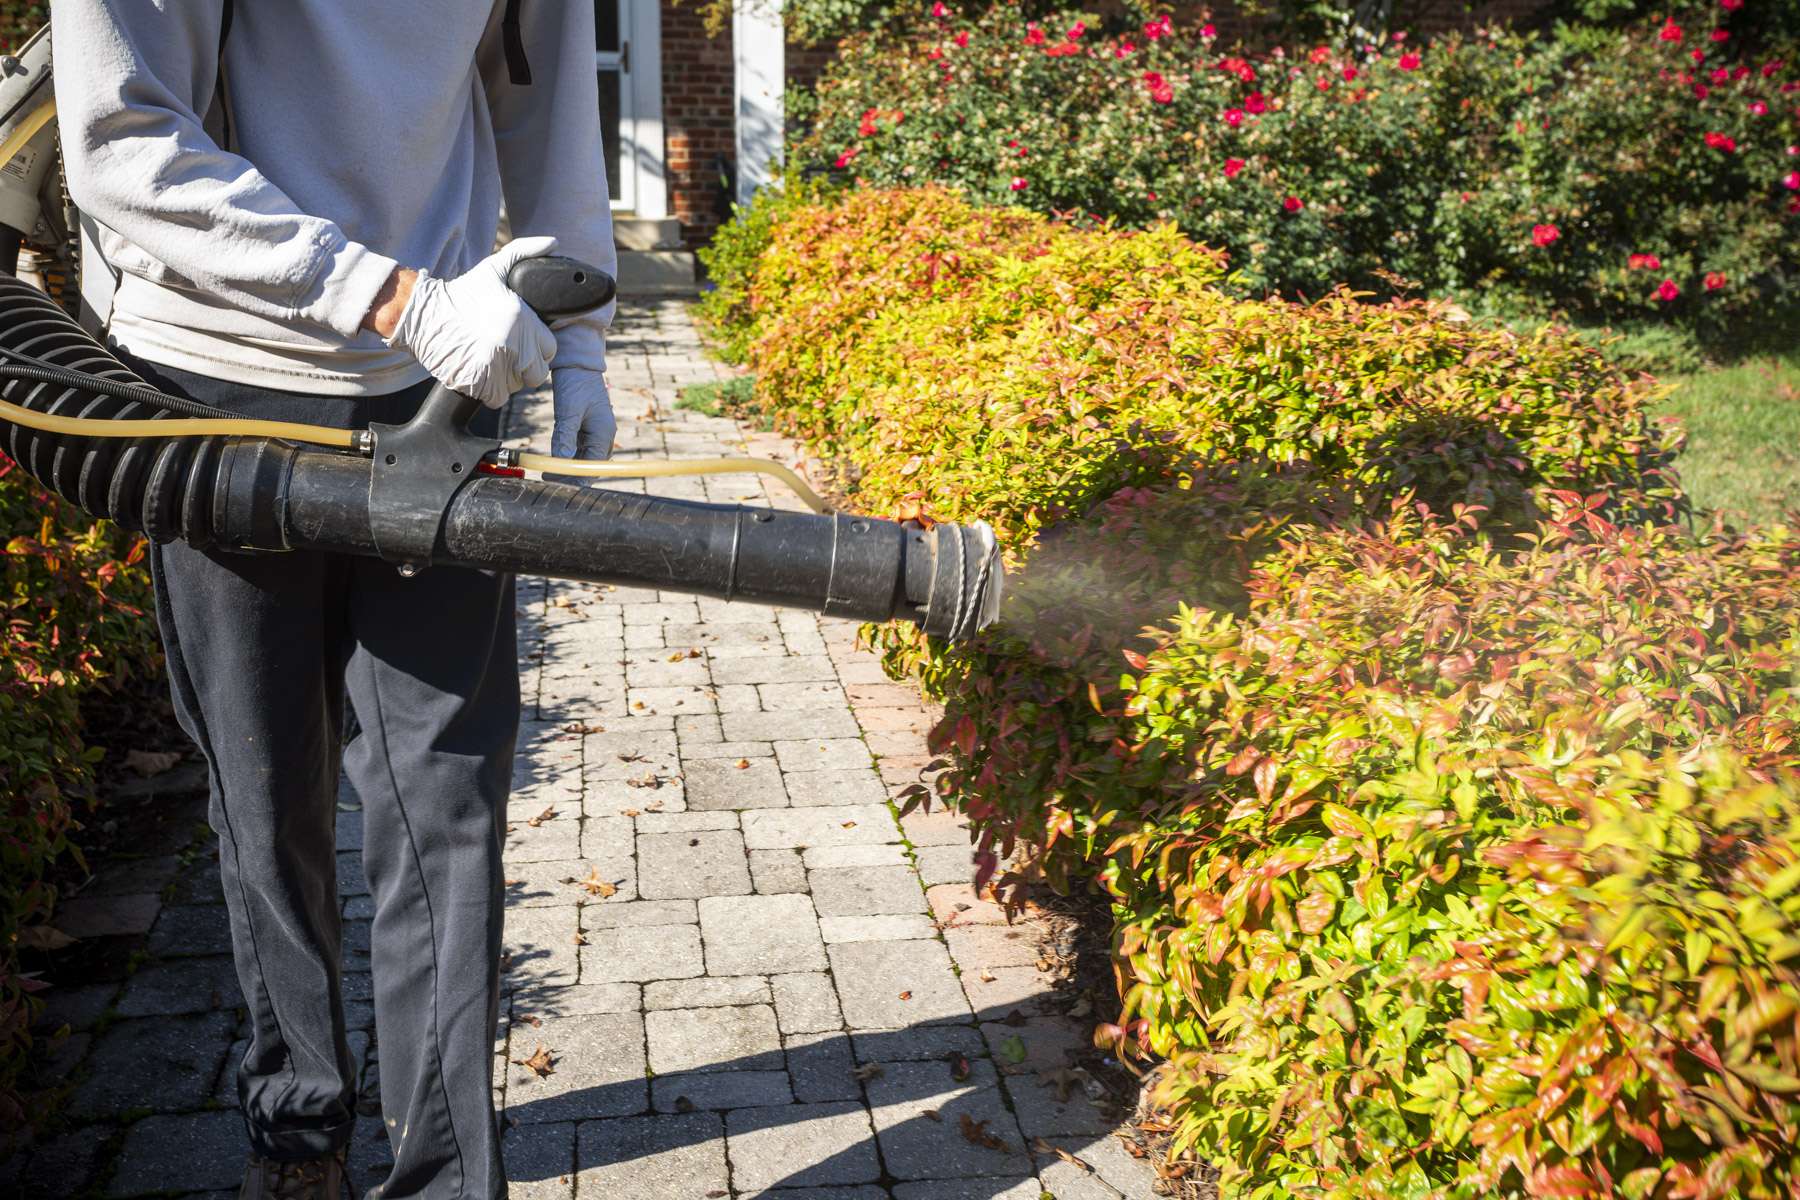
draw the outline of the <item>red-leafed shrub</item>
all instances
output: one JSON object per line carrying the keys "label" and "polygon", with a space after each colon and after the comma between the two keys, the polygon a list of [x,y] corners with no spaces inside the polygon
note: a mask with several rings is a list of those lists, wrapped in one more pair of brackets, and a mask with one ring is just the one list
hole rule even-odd
{"label": "red-leafed shrub", "polygon": [[50,917],[55,897],[44,876],[50,864],[73,849],[69,836],[77,807],[89,797],[97,751],[84,742],[79,706],[87,693],[152,669],[156,656],[154,626],[148,615],[149,585],[142,543],[86,516],[46,492],[0,455],[0,756],[0,964],[0,1112],[12,1105],[10,1089],[28,1048],[33,981],[20,974],[18,954]]}
{"label": "red-leafed shrub", "polygon": [[716,310],[756,368],[760,403],[834,459],[864,508],[992,520],[1009,554],[1010,588],[1000,624],[958,647],[890,627],[877,633],[891,664],[948,706],[931,744],[948,761],[935,797],[972,815],[985,872],[1016,856],[1016,876],[1098,877],[1113,896],[1123,1014],[1104,1034],[1121,1051],[1167,1057],[1161,1086],[1183,1146],[1221,1165],[1228,1196],[1777,1196],[1792,1186],[1793,1024],[1757,1022],[1794,1001],[1791,862],[1800,661],[1800,540],[1786,530],[1697,536],[1674,524],[1683,502],[1668,468],[1678,440],[1647,421],[1645,387],[1551,329],[1523,339],[1424,304],[1246,302],[1220,292],[1217,259],[1169,230],[1082,229],[968,204],[939,190],[857,190],[834,198],[796,197],[732,254],[731,310]]}

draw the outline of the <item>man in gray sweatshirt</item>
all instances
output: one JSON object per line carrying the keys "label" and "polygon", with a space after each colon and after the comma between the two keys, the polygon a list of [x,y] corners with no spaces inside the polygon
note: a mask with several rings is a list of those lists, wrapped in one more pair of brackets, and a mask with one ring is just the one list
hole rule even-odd
{"label": "man in gray sweatshirt", "polygon": [[[610,308],[547,330],[503,285],[511,261],[552,249],[616,270],[602,153],[591,4],[541,0],[60,0],[52,7],[56,86],[70,194],[93,223],[117,286],[108,334],[116,350],[156,387],[249,415],[351,428],[407,418],[436,378],[498,407],[515,389],[553,381],[556,454],[608,455],[614,427],[602,373]],[[502,913],[501,837],[519,713],[512,579],[437,567],[406,580],[382,562],[315,554],[229,554],[170,543],[153,551],[158,613],[178,715],[211,767],[211,813],[250,1035],[237,1083],[251,1150],[242,1196],[336,1198],[357,1113],[343,997],[334,826],[340,758],[363,804],[363,861],[373,902],[371,950],[383,1122],[395,1158],[385,1197],[504,1197],[506,1188],[490,1088]],[[339,744],[345,686],[364,730],[346,750]],[[517,241],[490,257],[503,199]]]}

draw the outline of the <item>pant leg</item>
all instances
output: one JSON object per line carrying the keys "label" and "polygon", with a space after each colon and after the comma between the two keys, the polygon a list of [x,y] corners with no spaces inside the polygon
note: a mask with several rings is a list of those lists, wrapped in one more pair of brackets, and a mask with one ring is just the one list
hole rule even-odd
{"label": "pant leg", "polygon": [[319,554],[244,555],[202,551],[175,542],[151,550],[157,609],[178,720],[207,757],[211,783],[209,821],[219,837],[221,870],[238,977],[250,1014],[250,1046],[238,1069],[238,1095],[252,1147],[267,1158],[302,1160],[334,1151],[349,1142],[354,1125],[355,1079],[346,1040],[340,986],[340,929],[335,867],[335,821],[344,644],[339,597],[348,578],[342,560]]}
{"label": "pant leg", "polygon": [[406,580],[389,564],[360,559],[352,565],[350,624],[355,645],[346,678],[363,731],[347,750],[346,767],[364,805],[364,865],[375,904],[372,962],[384,1119],[396,1159],[383,1196],[495,1200],[507,1193],[491,1092],[503,907],[502,847],[504,814],[519,718],[513,577],[436,566]]}

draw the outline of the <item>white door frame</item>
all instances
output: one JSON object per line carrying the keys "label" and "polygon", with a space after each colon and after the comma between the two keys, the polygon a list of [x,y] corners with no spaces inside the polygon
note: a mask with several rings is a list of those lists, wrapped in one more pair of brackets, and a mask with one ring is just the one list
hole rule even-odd
{"label": "white door frame", "polygon": [[736,178],[736,204],[747,205],[757,190],[769,182],[781,164],[784,137],[785,39],[781,0],[734,0],[733,40],[734,62]]}
{"label": "white door frame", "polygon": [[596,69],[611,67],[620,70],[620,178],[616,181],[620,195],[612,207],[646,218],[662,218],[668,216],[668,204],[663,115],[660,0],[617,0],[620,10],[620,51],[596,53]]}

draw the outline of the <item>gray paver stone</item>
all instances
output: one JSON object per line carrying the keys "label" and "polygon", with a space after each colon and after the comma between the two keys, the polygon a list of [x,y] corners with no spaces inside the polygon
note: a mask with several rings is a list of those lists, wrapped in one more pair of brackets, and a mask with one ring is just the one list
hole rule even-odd
{"label": "gray paver stone", "polygon": [[147,953],[162,958],[231,954],[229,919],[222,905],[177,905],[164,907],[158,916],[146,944]]}
{"label": "gray paver stone", "polygon": [[583,906],[581,912],[582,929],[590,932],[600,929],[695,924],[699,920],[695,901],[688,899],[621,901],[615,897],[604,901],[594,901]]}
{"label": "gray paver stone", "polygon": [[35,1186],[44,1187],[50,1197],[70,1197],[82,1195],[98,1173],[101,1153],[112,1131],[109,1126],[77,1128],[33,1148],[24,1164],[25,1180]]}
{"label": "gray paver stone", "polygon": [[906,865],[910,863],[905,847],[897,843],[837,845],[807,847],[803,852],[804,863],[808,870],[854,867],[872,867]]}
{"label": "gray paver stone", "polygon": [[1031,929],[1023,926],[973,925],[965,927],[950,927],[943,932],[952,957],[965,972],[1002,967],[1034,966],[1039,957]]}
{"label": "gray paver stone", "polygon": [[646,1011],[771,1004],[770,986],[761,976],[708,977],[684,980],[658,981],[647,984],[644,989],[644,1006]]}
{"label": "gray paver stone", "polygon": [[740,1192],[756,1195],[760,1189],[874,1182],[881,1175],[867,1111],[857,1102],[833,1103],[735,1110],[726,1116],[726,1136],[734,1183]]}
{"label": "gray paver stone", "polygon": [[782,1070],[781,1040],[777,1030],[774,1011],[768,1004],[730,1007],[653,1011],[645,1015],[651,1069],[659,1075],[696,1071]]}
{"label": "gray paver stone", "polygon": [[850,805],[749,811],[742,816],[746,846],[751,849],[861,845],[898,842],[900,834],[885,804]]}
{"label": "gray paver stone", "polygon": [[582,1122],[577,1128],[577,1184],[582,1194],[599,1196],[609,1200],[672,1200],[676,1197],[700,1197],[727,1190],[726,1156],[721,1118],[711,1112]]}
{"label": "gray paver stone", "polygon": [[1103,1138],[1047,1139],[1052,1146],[1067,1151],[1094,1169],[1090,1174],[1056,1156],[1039,1156],[1039,1171],[1045,1187],[1060,1200],[1137,1200],[1155,1196],[1154,1168],[1147,1162],[1135,1159],[1125,1152],[1116,1138],[1108,1136]]}
{"label": "gray paver stone", "polygon": [[773,743],[776,756],[783,772],[866,769],[872,764],[869,749],[859,737],[827,738],[809,737],[803,740],[777,740]]}
{"label": "gray paver stone", "polygon": [[968,848],[971,844],[967,820],[960,814],[939,806],[927,812],[915,810],[901,815],[901,825],[909,841],[918,847],[947,845]]}
{"label": "gray paver stone", "polygon": [[816,908],[821,917],[850,917],[886,914],[921,914],[925,907],[925,900],[916,875],[907,865],[906,866],[821,869],[812,872],[809,880]]}
{"label": "gray paver stone", "polygon": [[724,738],[734,741],[761,741],[790,740],[806,738],[843,738],[856,736],[859,730],[848,711],[839,707],[798,710],[787,710],[726,712],[720,717]]}
{"label": "gray paver stone", "polygon": [[[508,1118],[526,1124],[641,1113],[648,1108],[643,1025],[636,1013],[551,1017],[539,1027],[518,1027],[509,1045],[509,1067],[506,1080]],[[548,1050],[554,1062],[553,1074],[541,1077],[518,1061],[531,1057],[540,1045]]]}
{"label": "gray paver stone", "polygon": [[246,1154],[243,1119],[236,1111],[149,1116],[128,1127],[117,1161],[117,1166],[105,1194],[110,1197],[124,1197],[165,1190],[174,1182],[187,1189],[230,1189],[240,1185]]}
{"label": "gray paver stone", "polygon": [[741,835],[735,829],[639,835],[638,842],[639,892],[646,899],[692,898],[749,894],[753,889]]}
{"label": "gray paver stone", "polygon": [[927,887],[943,884],[972,882],[976,873],[970,847],[966,845],[923,846],[916,851],[919,870],[922,881]]}
{"label": "gray paver stone", "polygon": [[968,884],[942,884],[927,888],[927,899],[934,917],[948,927],[982,924],[1007,924],[1003,907],[992,900],[981,898]]}
{"label": "gray paver stone", "polygon": [[[529,1019],[612,1013],[635,1013],[641,1010],[640,987],[634,983],[608,983],[526,988],[513,993],[510,998],[513,1024],[529,1027]],[[519,1037],[530,1036],[526,1029],[520,1029]]]}
{"label": "gray paver stone", "polygon": [[701,899],[699,908],[709,973],[720,975],[770,974],[824,969],[825,954],[811,900],[802,894]]}
{"label": "gray paver stone", "polygon": [[[961,1180],[934,1180],[923,1182],[905,1182],[897,1184],[893,1193],[895,1200],[1042,1200],[1046,1190],[1035,1176],[1015,1181],[1004,1179]],[[1065,1200],[1063,1192],[1055,1192],[1055,1200]],[[1152,1200],[1147,1194],[1135,1200]]]}
{"label": "gray paver stone", "polygon": [[861,1086],[854,1073],[856,1069],[847,1035],[841,1032],[795,1034],[785,1040],[788,1068],[796,1098],[806,1102],[862,1100]]}
{"label": "gray paver stone", "polygon": [[659,1075],[652,1081],[653,1107],[657,1112],[680,1113],[701,1110],[718,1110],[781,1105],[793,1102],[795,1097],[787,1071],[777,1070],[684,1072],[672,1075]]}
{"label": "gray paver stone", "polygon": [[509,1179],[508,1194],[510,1200],[564,1200],[574,1195],[575,1125],[572,1121],[536,1124],[522,1124],[506,1128],[502,1138],[503,1153]]}
{"label": "gray paver stone", "polygon": [[159,897],[151,894],[96,897],[77,896],[58,905],[54,923],[55,928],[74,938],[81,939],[144,933],[150,929],[162,906]]}
{"label": "gray paver stone", "polygon": [[776,974],[771,980],[779,1026],[782,1032],[787,1034],[839,1030],[843,1024],[834,987],[829,975],[821,973]]}
{"label": "gray paver stone", "polygon": [[1042,1015],[1056,1011],[1058,1006],[1050,977],[1036,971],[1034,967],[1000,967],[988,969],[965,968],[961,979],[970,1003],[981,1020],[1002,1020],[1017,1012],[1026,1016]]}
{"label": "gray paver stone", "polygon": [[780,772],[773,758],[718,758],[692,758],[685,765],[688,804],[694,811],[784,808],[789,803]]}
{"label": "gray paver stone", "polygon": [[854,1029],[889,1029],[948,1021],[968,1021],[970,1011],[944,947],[935,941],[845,942],[829,947],[830,962],[847,1023]]}
{"label": "gray paver stone", "polygon": [[587,944],[578,948],[582,982],[637,982],[698,976],[703,973],[700,934],[697,928],[687,925],[656,925],[595,930],[586,934]]}
{"label": "gray paver stone", "polygon": [[109,1007],[118,988],[118,984],[109,982],[69,988],[54,988],[48,992],[44,1009],[35,1025],[36,1029],[53,1031],[67,1024],[72,1030],[79,1031],[89,1028]]}
{"label": "gray paver stone", "polygon": [[88,1077],[73,1093],[66,1112],[78,1119],[111,1117],[126,1110],[148,1105],[166,1111],[192,1110],[205,1103],[238,1023],[235,1013],[212,1012],[183,1016],[122,1020],[113,1024],[97,1039],[86,1065]]}
{"label": "gray paver stone", "polygon": [[[953,1081],[948,1061],[905,1062],[889,1064],[866,1084],[884,1161],[890,1174],[902,1179],[934,1179],[997,1175],[1028,1176],[1033,1168],[1016,1124],[1006,1108],[991,1063],[975,1059],[965,1081]],[[1006,1147],[1002,1150],[970,1140],[959,1127],[965,1114]],[[925,1117],[927,1110],[936,1112],[940,1119]]]}
{"label": "gray paver stone", "polygon": [[147,963],[127,981],[119,999],[119,1016],[166,1016],[175,1013],[206,1013],[212,1009],[241,1006],[243,999],[238,990],[238,976],[228,956],[215,959],[170,959],[165,963]]}
{"label": "gray paver stone", "polygon": [[749,852],[749,865],[756,891],[763,894],[800,893],[807,890],[806,874],[800,852],[794,849],[754,850]]}
{"label": "gray paver stone", "polygon": [[883,803],[887,797],[887,788],[873,770],[860,768],[844,770],[791,771],[784,778],[791,805],[796,808],[838,805]]}
{"label": "gray paver stone", "polygon": [[851,1033],[853,1051],[859,1063],[878,1063],[945,1059],[954,1054],[961,1054],[972,1059],[985,1054],[985,1045],[979,1031],[974,1026],[945,1024]]}
{"label": "gray paver stone", "polygon": [[851,942],[891,941],[925,939],[934,939],[938,933],[935,924],[924,914],[887,914],[873,916],[823,917],[820,923],[821,933],[827,944]]}

